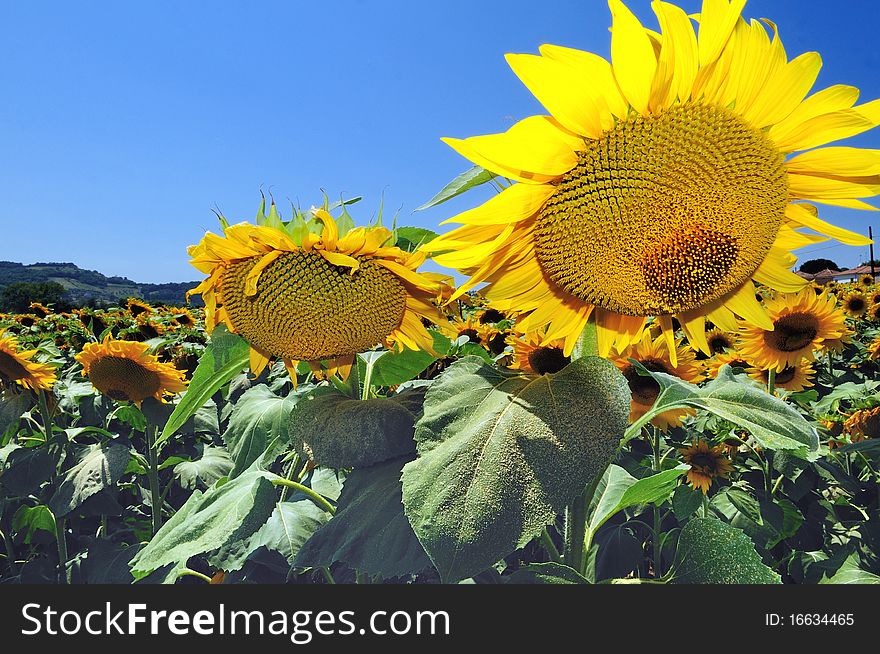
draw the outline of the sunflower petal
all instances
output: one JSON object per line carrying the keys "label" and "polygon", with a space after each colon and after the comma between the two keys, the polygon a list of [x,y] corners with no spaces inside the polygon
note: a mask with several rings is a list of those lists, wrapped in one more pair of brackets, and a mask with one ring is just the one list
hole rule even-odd
{"label": "sunflower petal", "polygon": [[538,212],[549,197],[555,192],[556,188],[551,185],[514,184],[476,208],[464,212],[446,220],[440,224],[446,224],[452,222],[473,225],[495,225],[518,222],[531,216]]}
{"label": "sunflower petal", "polygon": [[717,60],[725,46],[736,24],[747,0],[734,0],[730,2],[726,0],[704,0],[700,16],[700,23],[698,36],[699,58],[700,67],[705,67]]}
{"label": "sunflower petal", "polygon": [[812,205],[799,204],[789,204],[786,208],[786,217],[800,225],[826,235],[840,242],[848,245],[861,246],[871,244],[871,240],[865,236],[839,227],[820,219]]}
{"label": "sunflower petal", "polygon": [[608,0],[612,15],[612,35],[611,48],[613,68],[618,85],[631,106],[642,115],[648,113],[653,80],[657,67],[657,62],[653,46],[644,28],[632,12],[619,0]]}
{"label": "sunflower petal", "polygon": [[741,288],[725,298],[725,306],[748,322],[765,330],[769,331],[773,330],[773,324],[766,312],[755,296],[755,289],[752,281],[747,281]]}

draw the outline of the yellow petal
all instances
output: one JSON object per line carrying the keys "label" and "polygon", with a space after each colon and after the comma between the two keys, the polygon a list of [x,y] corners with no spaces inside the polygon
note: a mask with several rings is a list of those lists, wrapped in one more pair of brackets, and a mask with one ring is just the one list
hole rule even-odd
{"label": "yellow petal", "polygon": [[587,85],[594,94],[602,129],[607,130],[614,126],[614,117],[622,119],[628,115],[628,104],[617,85],[611,64],[604,58],[592,53],[556,45],[545,44],[540,46],[539,51],[543,57],[555,60],[571,66],[575,69],[577,78]]}
{"label": "yellow petal", "polygon": [[868,149],[852,147],[836,146],[832,147],[820,148],[799,154],[786,162],[786,168],[791,172],[807,174],[853,177],[862,177],[880,174],[880,149]]}
{"label": "yellow petal", "polygon": [[514,184],[478,207],[464,212],[446,220],[440,224],[446,224],[450,222],[473,225],[488,225],[518,222],[533,215],[538,212],[550,196],[555,192],[556,187],[548,185]]}
{"label": "yellow petal", "polygon": [[[489,241],[475,245],[463,250],[450,252],[433,257],[434,261],[440,265],[452,268],[463,268],[480,264],[486,258],[503,245],[514,231],[514,225],[507,225],[495,238]],[[384,265],[386,261],[378,261],[376,262]]]}
{"label": "yellow petal", "polygon": [[264,355],[255,348],[251,347],[250,352],[250,367],[254,377],[258,377],[268,365],[269,357]]}
{"label": "yellow petal", "polygon": [[683,314],[678,316],[679,321],[690,345],[695,348],[709,355],[712,353],[706,337],[705,324],[705,316],[701,313],[697,312],[692,314]]}
{"label": "yellow petal", "polygon": [[656,317],[661,328],[661,334],[660,338],[664,340],[666,344],[670,362],[673,367],[677,367],[677,349],[675,339],[675,333],[672,322],[672,316],[666,315]]}
{"label": "yellow petal", "polygon": [[833,178],[792,173],[788,175],[790,197],[822,202],[826,199],[850,199],[871,197],[880,194],[880,176],[875,176],[860,178]]}
{"label": "yellow petal", "polygon": [[822,65],[821,56],[814,51],[803,54],[786,64],[770,76],[762,88],[762,92],[758,97],[743,108],[743,116],[756,127],[760,128],[777,123],[792,113],[797,106],[803,101],[815,82]]}
{"label": "yellow petal", "polygon": [[800,225],[826,235],[844,244],[858,246],[868,245],[872,242],[867,237],[831,224],[819,218],[815,212],[815,206],[799,204],[789,204],[786,208],[786,217]]}
{"label": "yellow petal", "polygon": [[600,116],[601,107],[597,104],[596,90],[591,85],[591,80],[581,77],[573,67],[550,58],[527,54],[507,54],[506,59],[512,70],[555,119],[571,132],[592,138],[598,137],[602,131]]}
{"label": "yellow petal", "polygon": [[662,36],[662,45],[652,94],[656,99],[663,90],[661,86],[666,85],[659,108],[666,108],[676,101],[685,102],[690,98],[697,72],[699,60],[696,36],[689,18],[683,10],[672,4],[656,0],[651,4],[660,24]]}
{"label": "yellow petal", "polygon": [[786,252],[773,247],[768,255],[753,275],[753,279],[778,291],[789,293],[799,292],[809,282],[792,272],[786,261]]}
{"label": "yellow petal", "polygon": [[360,263],[356,258],[337,252],[332,252],[324,250],[318,250],[318,253],[326,260],[330,263],[336,266],[345,267],[349,268],[351,273],[353,273],[359,269]]}
{"label": "yellow petal", "polygon": [[822,115],[807,120],[791,130],[785,137],[780,137],[771,129],[769,135],[783,152],[788,152],[798,150],[804,150],[854,136],[873,128],[880,123],[880,100],[876,100],[858,106]]}
{"label": "yellow petal", "polygon": [[612,15],[612,33],[611,50],[614,75],[621,90],[631,106],[641,114],[648,114],[651,89],[657,66],[653,45],[644,28],[632,12],[619,0],[608,0]]}
{"label": "yellow petal", "polygon": [[700,16],[700,23],[698,36],[699,62],[701,67],[707,66],[718,58],[725,46],[740,16],[746,0],[734,0],[730,2],[726,0],[704,0]]}
{"label": "yellow petal", "polygon": [[772,321],[764,309],[756,298],[754,285],[751,281],[747,281],[741,288],[723,299],[725,306],[751,324],[766,330],[771,331],[774,329]]}
{"label": "yellow petal", "polygon": [[792,134],[806,122],[814,118],[842,110],[851,108],[859,98],[860,91],[855,87],[843,85],[835,85],[822,90],[805,99],[788,117],[771,127],[768,134],[776,143],[786,143],[791,138]]}
{"label": "yellow petal", "polygon": [[323,227],[321,239],[326,247],[334,247],[338,238],[338,229],[335,221],[331,215],[324,209],[317,209],[313,211],[315,217],[323,223]]}
{"label": "yellow petal", "polygon": [[504,133],[472,137],[462,140],[445,138],[441,139],[462,155],[487,169],[520,181],[535,182],[547,182],[571,170],[577,163],[576,150],[584,148],[583,140],[563,129],[554,119],[544,116],[533,116],[518,122]]}
{"label": "yellow petal", "polygon": [[257,291],[257,283],[263,271],[268,266],[285,252],[275,250],[265,255],[258,261],[248,273],[246,277],[245,290],[245,296],[250,297],[255,295]]}

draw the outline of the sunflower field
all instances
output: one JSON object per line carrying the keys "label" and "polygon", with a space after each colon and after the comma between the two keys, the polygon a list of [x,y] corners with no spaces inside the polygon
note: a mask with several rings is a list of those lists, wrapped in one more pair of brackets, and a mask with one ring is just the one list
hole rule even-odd
{"label": "sunflower field", "polygon": [[264,198],[252,222],[227,220],[188,249],[190,263],[204,276],[183,306],[153,306],[134,297],[119,306],[62,311],[35,303],[27,314],[0,315],[0,582],[80,584],[453,584],[840,584],[880,582],[880,284],[869,274],[854,282],[819,284],[794,273],[796,249],[831,240],[862,247],[870,240],[826,221],[817,204],[871,210],[865,200],[880,194],[880,151],[836,144],[880,125],[880,100],[858,103],[858,89],[842,85],[813,90],[822,62],[815,51],[788,58],[774,22],[743,18],[744,0],[706,0],[697,16],[665,1],[651,3],[661,30],[647,29],[620,0],[611,0],[611,60],[571,48],[542,44],[538,54],[509,54],[506,62],[548,113],[521,119],[504,133],[443,140],[474,166],[445,186],[424,208],[436,207],[477,187],[494,187],[492,199],[448,219],[458,226],[438,232],[378,216],[368,224],[355,220],[357,199],[284,210]]}

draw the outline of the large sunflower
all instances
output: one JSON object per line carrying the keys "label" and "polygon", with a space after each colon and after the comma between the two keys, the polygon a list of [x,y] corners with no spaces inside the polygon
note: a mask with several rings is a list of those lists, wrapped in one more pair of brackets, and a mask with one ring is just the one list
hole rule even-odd
{"label": "large sunflower", "polygon": [[869,304],[867,296],[862,291],[854,290],[847,294],[843,299],[843,307],[846,314],[852,318],[861,318],[866,314],[869,308]]}
{"label": "large sunflower", "polygon": [[746,323],[742,326],[740,351],[745,358],[759,368],[781,371],[787,367],[797,365],[802,359],[815,360],[814,351],[824,348],[824,341],[835,341],[849,333],[842,311],[836,308],[834,298],[828,295],[817,296],[808,288],[796,294],[782,294],[765,304],[772,324],[768,329]]}
{"label": "large sunflower", "polygon": [[795,231],[804,226],[848,244],[867,244],[866,238],[824,222],[809,201],[866,209],[860,199],[880,193],[880,151],[818,146],[864,132],[880,123],[880,101],[855,106],[858,89],[837,85],[807,96],[822,66],[818,53],[810,52],[789,61],[773,24],[740,18],[745,1],[705,0],[696,36],[690,19],[682,9],[664,2],[652,2],[662,32],[648,31],[620,0],[612,0],[611,63],[591,53],[553,45],[540,46],[540,55],[507,55],[511,68],[552,115],[527,117],[502,134],[443,140],[457,152],[487,170],[517,182],[486,203],[450,219],[464,225],[424,245],[438,263],[460,269],[471,276],[458,293],[486,281],[485,295],[500,310],[515,308],[526,314],[516,326],[525,333],[546,330],[546,339],[564,338],[568,354],[591,314],[595,314],[601,355],[637,340],[648,316],[657,316],[673,353],[673,316],[679,320],[691,344],[708,353],[704,335],[705,316],[726,331],[736,330],[735,315],[764,330],[773,324],[755,297],[754,280],[780,291],[795,292],[807,282],[790,271],[795,259],[789,250],[824,239]]}
{"label": "large sunflower", "polygon": [[[661,390],[659,384],[652,377],[639,375],[639,370],[628,360],[633,358],[649,371],[669,374],[693,383],[701,381],[705,375],[703,367],[696,359],[693,351],[674,342],[674,355],[671,354],[665,337],[661,335],[652,339],[649,330],[644,330],[641,339],[610,360],[620,369],[628,383],[632,394],[630,419],[631,423],[647,413],[653,406]],[[664,412],[652,420],[652,424],[664,430],[681,425],[681,417],[695,413],[689,409],[678,409]]]}
{"label": "large sunflower", "polygon": [[189,294],[201,294],[206,306],[206,328],[210,331],[221,322],[251,343],[251,371],[258,375],[273,358],[283,360],[294,379],[297,362],[306,361],[319,376],[325,374],[320,362],[326,362],[326,374],[338,373],[346,378],[356,354],[380,344],[397,349],[432,350],[433,339],[421,319],[445,325],[445,319],[434,302],[447,291],[444,283],[415,272],[425,259],[422,253],[409,253],[393,245],[393,233],[382,226],[354,228],[341,235],[335,219],[324,209],[314,209],[308,220],[299,215],[286,224],[278,218],[273,206],[266,224],[256,225],[241,223],[225,227],[223,237],[208,232],[198,245],[189,247],[192,265],[210,276]]}
{"label": "large sunflower", "polygon": [[149,396],[164,402],[165,394],[176,394],[184,391],[187,385],[183,372],[176,369],[173,365],[161,363],[156,356],[149,353],[149,347],[144,343],[111,339],[109,335],[100,343],[87,343],[75,359],[83,365],[83,374],[88,377],[94,387],[101,393],[115,400],[132,402],[139,405]]}
{"label": "large sunflower", "polygon": [[4,331],[0,329],[0,386],[5,382],[14,382],[33,391],[50,390],[56,380],[56,372],[55,367],[49,364],[41,363],[33,360],[37,350],[20,351],[17,339],[13,336],[4,336]]}

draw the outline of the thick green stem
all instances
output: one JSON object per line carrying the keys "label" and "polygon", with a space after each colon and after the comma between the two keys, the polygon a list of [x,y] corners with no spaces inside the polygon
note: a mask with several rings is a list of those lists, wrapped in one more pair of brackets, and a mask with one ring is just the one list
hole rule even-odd
{"label": "thick green stem", "polygon": [[[366,400],[370,398],[371,385],[371,381],[373,370],[373,362],[371,361],[365,365],[365,373],[362,385],[361,399]],[[355,368],[359,358],[356,354],[355,361]]]}
{"label": "thick green stem", "polygon": [[771,368],[768,371],[768,379],[767,390],[770,395],[774,395],[775,389],[775,381],[776,373],[775,369]]}
{"label": "thick green stem", "polygon": [[152,516],[152,530],[154,535],[158,532],[161,527],[162,521],[161,511],[163,500],[159,485],[158,452],[156,445],[156,439],[159,428],[151,425],[146,428],[147,453],[149,465],[148,470],[148,476],[151,496]]}
{"label": "thick green stem", "polygon": [[178,577],[188,576],[192,576],[200,579],[210,584],[212,582],[212,578],[204,574],[194,570],[188,568],[184,568],[178,572]]}
{"label": "thick green stem", "polygon": [[320,507],[334,516],[336,511],[335,507],[325,498],[307,486],[291,480],[280,478],[272,479],[272,484],[286,487],[300,491],[306,495]]}
{"label": "thick green stem", "polygon": [[336,584],[336,582],[330,571],[329,567],[322,567],[321,570],[324,577],[328,584]]}
{"label": "thick green stem", "polygon": [[65,531],[66,531],[66,518],[56,519],[56,537],[59,560],[59,583],[64,584],[70,583],[67,576],[67,566],[68,556]]}
{"label": "thick green stem", "polygon": [[45,391],[41,390],[38,393],[38,400],[40,413],[47,446],[51,444],[54,440],[53,429],[53,417],[48,405],[48,398]]}
{"label": "thick green stem", "polygon": [[[291,481],[298,471],[300,458],[298,454],[288,463],[287,471],[284,478]],[[280,501],[284,502],[289,488],[285,486],[282,489]]]}
{"label": "thick green stem", "polygon": [[12,541],[6,532],[0,530],[0,534],[4,543],[7,558],[7,562],[10,570],[11,576],[15,576],[16,572],[15,553]]}
{"label": "thick green stem", "polygon": [[[563,562],[579,572],[583,571],[585,567],[586,529],[586,523],[589,506],[598,484],[604,473],[603,468],[574,501],[566,507],[565,516]],[[585,326],[575,345],[573,353],[573,359],[598,355],[598,339],[595,318],[591,317]]]}
{"label": "thick green stem", "polygon": [[[662,576],[662,552],[660,539],[661,523],[659,508],[655,503],[653,506],[653,559],[654,577],[658,578]],[[652,427],[652,437],[653,453],[652,470],[656,473],[660,472],[661,468],[660,446],[661,442],[660,430],[656,427]]]}
{"label": "thick green stem", "polygon": [[358,355],[355,355],[353,364],[352,364],[347,382],[349,386],[351,398],[360,399],[359,363],[360,359]]}
{"label": "thick green stem", "polygon": [[562,558],[551,537],[547,528],[544,528],[541,535],[542,544],[552,561],[556,563],[562,563]]}

